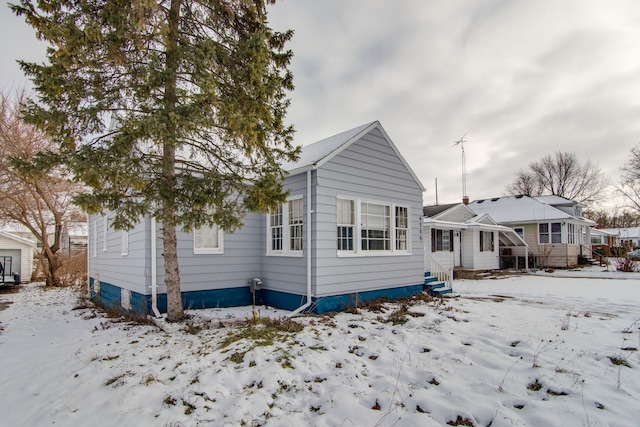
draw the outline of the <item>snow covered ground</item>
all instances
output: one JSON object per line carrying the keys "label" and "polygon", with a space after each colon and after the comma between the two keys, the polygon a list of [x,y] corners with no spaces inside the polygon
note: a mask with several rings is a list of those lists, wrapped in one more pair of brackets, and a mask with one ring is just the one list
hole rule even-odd
{"label": "snow covered ground", "polygon": [[[105,426],[122,425],[155,426],[229,425],[246,426],[437,426],[441,425],[508,426],[640,426],[640,274],[604,272],[596,266],[587,271],[524,275],[494,280],[456,281],[459,297],[441,301],[417,301],[404,307],[395,303],[356,312],[298,318],[295,325],[281,320],[248,327],[249,308],[192,311],[192,321],[178,325],[167,325],[168,332],[151,325],[140,325],[112,319],[92,308],[79,308],[78,296],[69,289],[48,289],[36,284],[23,286],[19,293],[0,292],[0,324],[0,424],[10,426]],[[281,319],[286,312],[261,307],[261,318]]]}

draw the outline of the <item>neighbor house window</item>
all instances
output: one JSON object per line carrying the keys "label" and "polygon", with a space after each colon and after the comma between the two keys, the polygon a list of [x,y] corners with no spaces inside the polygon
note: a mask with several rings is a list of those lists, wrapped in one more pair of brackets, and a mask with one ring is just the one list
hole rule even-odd
{"label": "neighbor house window", "polygon": [[561,223],[558,222],[554,223],[539,223],[539,243],[544,244],[553,243],[553,244],[562,242],[562,230]]}
{"label": "neighbor house window", "polygon": [[193,235],[194,249],[193,247],[194,254],[212,254],[223,253],[223,232],[215,224],[212,226],[203,226],[193,231]]}
{"label": "neighbor house window", "polygon": [[485,252],[494,251],[494,233],[489,231],[480,231],[480,250],[481,252]]}
{"label": "neighbor house window", "polygon": [[567,243],[576,245],[579,244],[579,233],[580,227],[575,224],[571,223],[570,223],[568,224],[567,225]]}
{"label": "neighbor house window", "polygon": [[303,234],[304,212],[302,196],[291,197],[286,203],[280,205],[269,213],[268,218],[267,253],[272,254],[301,255],[303,250]]}
{"label": "neighbor house window", "polygon": [[361,249],[364,251],[387,251],[391,250],[390,219],[390,206],[371,203],[361,203]]}
{"label": "neighbor house window", "polygon": [[453,230],[445,230],[431,229],[431,252],[449,252],[453,251]]}
{"label": "neighbor house window", "polygon": [[395,209],[395,249],[397,250],[404,251],[408,250],[408,227],[409,223],[408,212],[408,208],[406,207],[396,206]]}
{"label": "neighbor house window", "polygon": [[128,255],[129,241],[129,235],[128,231],[123,230],[121,236],[121,253],[123,256]]}
{"label": "neighbor house window", "polygon": [[522,227],[515,227],[514,230],[517,235],[522,239],[524,240],[524,228]]}
{"label": "neighbor house window", "polygon": [[341,199],[337,199],[337,247],[339,251],[354,251],[354,238],[355,216],[355,204],[354,200]]}

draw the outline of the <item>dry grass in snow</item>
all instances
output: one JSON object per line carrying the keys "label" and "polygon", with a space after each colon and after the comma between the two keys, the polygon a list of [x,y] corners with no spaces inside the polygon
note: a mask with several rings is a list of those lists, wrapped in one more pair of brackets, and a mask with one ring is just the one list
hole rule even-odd
{"label": "dry grass in snow", "polygon": [[0,365],[2,374],[0,408],[4,425],[101,425],[180,426],[213,425],[256,426],[411,426],[470,425],[475,426],[606,425],[635,426],[640,418],[640,276],[632,280],[597,278],[607,274],[595,270],[581,278],[532,275],[481,281],[458,281],[455,288],[461,297],[445,300],[418,298],[401,302],[375,304],[347,313],[286,319],[283,311],[262,307],[260,322],[250,322],[250,308],[191,311],[189,322],[164,326],[168,333],[152,325],[142,325],[107,316],[93,307],[78,308],[77,296],[69,289],[46,289],[38,285],[25,285],[19,293],[0,294],[0,301],[11,302],[0,314]]}

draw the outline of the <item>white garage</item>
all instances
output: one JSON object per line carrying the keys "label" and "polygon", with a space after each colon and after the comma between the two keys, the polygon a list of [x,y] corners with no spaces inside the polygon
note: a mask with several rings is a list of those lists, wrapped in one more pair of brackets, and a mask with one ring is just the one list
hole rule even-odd
{"label": "white garage", "polygon": [[22,238],[6,232],[0,231],[0,261],[6,269],[4,274],[8,276],[10,272],[20,274],[21,282],[29,282],[33,268],[33,260],[36,243],[27,239]]}

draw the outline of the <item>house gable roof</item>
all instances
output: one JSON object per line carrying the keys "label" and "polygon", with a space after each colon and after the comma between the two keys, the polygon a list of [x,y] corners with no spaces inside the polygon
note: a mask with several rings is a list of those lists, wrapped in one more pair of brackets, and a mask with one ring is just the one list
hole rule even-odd
{"label": "house gable roof", "polygon": [[454,203],[452,204],[428,206],[423,207],[423,213],[425,217],[430,217],[437,220],[457,222],[470,221],[477,215],[463,203]]}
{"label": "house gable roof", "polygon": [[328,162],[363,136],[375,129],[379,130],[389,145],[406,168],[420,188],[424,191],[425,189],[415,173],[403,157],[378,120],[351,129],[302,147],[301,153],[298,161],[283,164],[283,169],[289,172],[291,176],[312,169],[316,169]]}
{"label": "house gable roof", "polygon": [[582,206],[584,205],[574,200],[568,199],[564,197],[556,195],[546,195],[542,196],[533,197],[537,200],[550,205],[555,206]]}
{"label": "house gable roof", "polygon": [[582,222],[582,220],[560,210],[549,204],[528,196],[507,196],[501,197],[474,201],[468,205],[470,209],[478,215],[489,214],[498,224],[507,223],[525,223],[538,222],[550,220],[567,220],[574,219]]}
{"label": "house gable roof", "polygon": [[32,247],[36,247],[36,242],[17,236],[14,235],[10,233],[2,231],[0,231],[0,237],[6,238],[7,239],[12,240],[23,245],[27,245]]}
{"label": "house gable roof", "polygon": [[446,211],[453,207],[458,205],[458,203],[450,203],[452,204],[438,205],[434,205],[424,206],[423,209],[423,215],[426,217],[434,217],[441,213]]}
{"label": "house gable roof", "polygon": [[482,215],[475,216],[475,217],[468,221],[471,221],[479,224],[492,225],[498,225],[492,218],[492,217],[487,214],[482,214]]}

